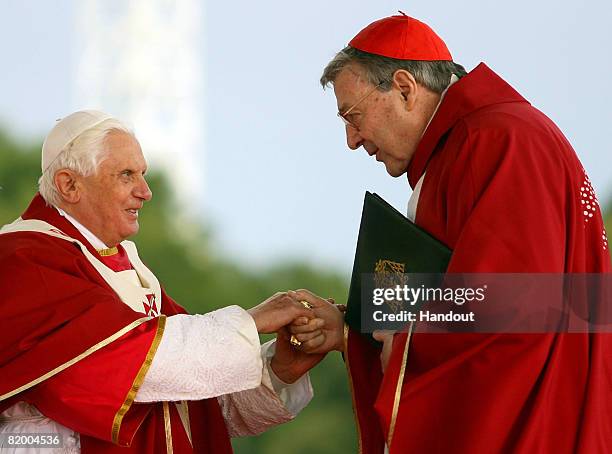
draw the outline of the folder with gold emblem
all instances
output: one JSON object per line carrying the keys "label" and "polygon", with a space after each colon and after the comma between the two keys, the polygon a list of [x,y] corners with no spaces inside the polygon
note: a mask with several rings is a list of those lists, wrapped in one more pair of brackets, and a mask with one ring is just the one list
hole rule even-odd
{"label": "folder with gold emblem", "polygon": [[444,273],[447,268],[452,252],[449,248],[412,222],[379,196],[366,191],[349,292],[345,320],[351,329],[362,333],[368,329],[362,329],[361,314],[362,303],[369,300],[362,293],[363,289],[368,287],[362,280],[373,278],[377,286],[384,287],[402,284],[408,273]]}
{"label": "folder with gold emblem", "polygon": [[[367,325],[372,321],[367,315],[372,312],[373,299],[368,292],[374,287],[388,288],[405,283],[409,285],[414,284],[415,273],[433,273],[439,276],[446,271],[451,255],[451,250],[408,219],[377,195],[366,191],[347,305],[345,332],[344,357],[347,368],[361,452],[382,453],[393,429],[384,430],[377,407],[391,423],[389,427],[393,427],[399,404],[407,360],[412,323],[403,324],[399,328],[391,327],[385,328],[408,332],[404,337],[398,336],[398,348],[393,349],[399,353],[393,359],[400,358],[400,365],[390,360],[384,375],[381,366],[381,343],[374,340],[370,334],[372,330]],[[395,391],[395,401],[378,402],[378,397],[383,390],[386,397],[389,390]],[[384,309],[390,312],[397,310],[389,304]]]}

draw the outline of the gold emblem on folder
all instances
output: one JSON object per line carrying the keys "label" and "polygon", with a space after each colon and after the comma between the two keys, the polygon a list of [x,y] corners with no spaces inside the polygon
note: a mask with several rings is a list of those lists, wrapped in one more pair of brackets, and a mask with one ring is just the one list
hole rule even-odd
{"label": "gold emblem on folder", "polygon": [[[391,260],[380,259],[375,263],[374,276],[374,281],[376,288],[394,288],[397,286],[403,286],[407,284],[407,277],[405,274],[405,264],[391,261]],[[395,314],[402,308],[402,301],[390,300],[386,302]]]}

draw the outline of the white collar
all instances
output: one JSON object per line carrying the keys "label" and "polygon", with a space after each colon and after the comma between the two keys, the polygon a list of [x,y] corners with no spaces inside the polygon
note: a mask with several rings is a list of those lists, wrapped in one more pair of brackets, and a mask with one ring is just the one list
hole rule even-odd
{"label": "white collar", "polygon": [[436,106],[436,107],[429,120],[423,132],[421,138],[425,133],[425,132],[429,126],[434,117],[438,110],[449,88],[460,79],[454,74],[452,74],[450,80],[449,84],[441,94],[439,101]]}
{"label": "white collar", "polygon": [[109,248],[102,241],[89,230],[70,215],[61,209],[62,208],[55,207],[58,211],[61,216],[65,217],[68,221],[72,223],[73,225],[85,238],[96,250],[105,249]]}

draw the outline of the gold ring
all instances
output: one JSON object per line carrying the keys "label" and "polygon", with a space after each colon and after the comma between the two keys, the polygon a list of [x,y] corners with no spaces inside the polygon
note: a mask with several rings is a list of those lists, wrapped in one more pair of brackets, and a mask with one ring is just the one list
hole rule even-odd
{"label": "gold ring", "polygon": [[295,336],[296,335],[291,335],[290,340],[290,344],[293,346],[297,347],[301,346],[302,342],[298,340]]}
{"label": "gold ring", "polygon": [[303,300],[299,302],[305,307],[309,309],[312,309],[313,307],[313,305],[306,301]]}

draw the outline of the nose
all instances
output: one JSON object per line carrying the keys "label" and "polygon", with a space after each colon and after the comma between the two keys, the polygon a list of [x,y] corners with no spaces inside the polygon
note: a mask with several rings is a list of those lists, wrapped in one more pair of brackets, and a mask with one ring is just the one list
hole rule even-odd
{"label": "nose", "polygon": [[137,198],[147,201],[151,200],[152,196],[152,192],[149,187],[144,176],[140,176],[140,183],[136,186],[134,194]]}
{"label": "nose", "polygon": [[357,129],[347,124],[345,128],[346,130],[347,144],[350,149],[355,150],[359,148],[359,147],[363,145],[363,139],[359,133]]}

